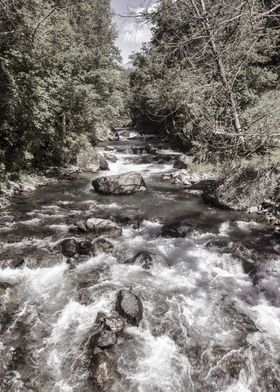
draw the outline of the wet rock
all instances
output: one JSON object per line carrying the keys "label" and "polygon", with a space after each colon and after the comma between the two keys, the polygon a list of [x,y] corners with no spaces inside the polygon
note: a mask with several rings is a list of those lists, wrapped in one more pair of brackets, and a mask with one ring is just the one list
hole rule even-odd
{"label": "wet rock", "polygon": [[103,350],[97,348],[94,352],[92,359],[92,364],[91,373],[93,377],[94,382],[93,383],[95,387],[95,391],[100,392],[110,392],[114,383],[115,383],[119,376],[116,369],[115,363],[111,358],[109,353]]}
{"label": "wet rock", "polygon": [[144,217],[139,215],[134,216],[132,215],[126,214],[123,214],[115,216],[114,217],[113,219],[119,224],[125,226],[131,226],[135,229],[139,229],[142,223],[143,223]]}
{"label": "wet rock", "polygon": [[274,199],[279,186],[280,176],[280,169],[276,165],[264,168],[240,167],[236,168],[229,173],[222,179],[211,184],[205,190],[203,196],[204,200],[216,206],[235,210],[247,210],[260,205],[267,199]]}
{"label": "wet rock", "polygon": [[91,218],[84,222],[80,222],[76,223],[76,226],[80,231],[85,232],[91,232],[97,236],[106,235],[114,238],[122,235],[122,229],[115,223],[109,220],[96,218]]}
{"label": "wet rock", "polygon": [[75,256],[77,252],[77,245],[78,245],[76,240],[72,238],[68,238],[70,239],[65,239],[62,241],[61,241],[59,245],[62,253],[64,256],[70,258]]}
{"label": "wet rock", "polygon": [[132,258],[125,261],[125,264],[137,264],[142,266],[143,268],[148,270],[149,269],[152,267],[154,261],[154,257],[150,252],[146,251],[142,251],[138,253],[133,257]]}
{"label": "wet rock", "polygon": [[93,245],[94,251],[96,253],[112,253],[113,249],[113,244],[107,240],[103,238],[100,238],[96,240]]}
{"label": "wet rock", "polygon": [[143,317],[143,306],[140,298],[132,293],[131,291],[127,290],[120,290],[117,296],[116,307],[116,309],[120,315],[126,319],[129,323],[133,325],[138,326]]}
{"label": "wet rock", "polygon": [[81,255],[91,255],[89,254],[93,253],[93,246],[91,242],[87,240],[83,241],[82,241],[77,244],[77,253]]}
{"label": "wet rock", "polygon": [[136,172],[130,172],[124,174],[111,176],[101,177],[93,180],[92,184],[96,192],[111,195],[119,195],[132,194],[138,192],[142,192],[148,189],[147,188],[144,180],[140,174]]}
{"label": "wet rock", "polygon": [[136,154],[140,155],[144,153],[145,149],[144,147],[135,146],[131,148],[132,152],[135,154]]}
{"label": "wet rock", "polygon": [[105,321],[104,322],[107,328],[108,328],[113,332],[116,334],[121,334],[119,333],[123,332],[125,325],[124,320],[119,316],[117,312],[113,312],[112,315],[108,316],[105,317]]}
{"label": "wet rock", "polygon": [[162,175],[162,180],[165,181],[169,181],[174,184],[189,186],[192,184],[192,176],[185,170],[181,170],[171,173]]}
{"label": "wet rock", "polygon": [[191,223],[186,219],[181,219],[170,223],[168,223],[162,226],[161,235],[165,237],[178,238],[182,238],[186,237],[186,235],[192,232],[193,228]]}
{"label": "wet rock", "polygon": [[193,160],[189,157],[183,154],[175,161],[174,168],[179,169],[188,169],[190,164],[192,161]]}
{"label": "wet rock", "polygon": [[155,154],[155,155],[159,153],[159,150],[151,144],[146,144],[145,147],[146,152],[149,154]]}
{"label": "wet rock", "polygon": [[212,249],[213,248],[221,249],[225,250],[229,245],[230,241],[228,238],[220,237],[215,237],[217,238],[213,238],[206,242],[206,248]]}
{"label": "wet rock", "polygon": [[104,157],[108,160],[115,163],[116,161],[117,163],[117,158],[114,154],[108,153],[104,153]]}
{"label": "wet rock", "polygon": [[117,337],[115,333],[113,331],[109,330],[103,329],[99,335],[97,339],[97,343],[96,344],[99,348],[106,349],[113,347],[117,342]]}
{"label": "wet rock", "polygon": [[109,170],[109,165],[107,161],[104,157],[100,156],[99,159],[100,170],[104,171]]}

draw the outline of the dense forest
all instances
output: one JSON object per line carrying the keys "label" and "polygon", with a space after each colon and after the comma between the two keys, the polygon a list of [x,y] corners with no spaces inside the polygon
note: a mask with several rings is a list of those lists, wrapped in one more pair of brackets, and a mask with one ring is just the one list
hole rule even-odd
{"label": "dense forest", "polygon": [[119,65],[120,56],[115,44],[116,33],[112,20],[112,14],[109,0],[92,1],[88,0],[15,0],[11,1],[1,0],[0,7],[0,81],[1,85],[0,110],[0,157],[2,178],[8,173],[34,169],[41,170],[52,165],[59,165],[73,163],[79,150],[107,135],[111,124],[115,123],[122,113],[124,100]]}
{"label": "dense forest", "polygon": [[192,147],[197,158],[202,161],[232,159],[238,156],[249,156],[255,153],[263,154],[276,146],[279,140],[280,102],[279,80],[280,62],[279,52],[280,38],[280,23],[279,2],[275,0],[229,1],[218,1],[190,0],[182,1],[162,0],[156,9],[142,15],[153,27],[152,41],[139,53],[134,56],[135,68],[131,75],[131,85],[134,99],[131,106],[134,123],[141,129],[155,129],[187,147]]}
{"label": "dense forest", "polygon": [[152,27],[152,40],[133,56],[133,66],[129,71],[122,68],[119,50],[115,45],[117,33],[113,21],[110,1],[72,0],[0,0],[0,80],[1,86],[0,109],[0,177],[5,179],[9,173],[18,173],[24,171],[41,171],[51,166],[75,164],[78,153],[108,137],[111,125],[127,123],[128,108],[133,125],[144,132],[155,132],[187,150],[191,149],[198,162],[217,162],[271,152],[279,147],[280,96],[279,83],[280,8],[277,0],[225,1],[188,0],[184,1],[162,0],[152,9],[136,16]]}

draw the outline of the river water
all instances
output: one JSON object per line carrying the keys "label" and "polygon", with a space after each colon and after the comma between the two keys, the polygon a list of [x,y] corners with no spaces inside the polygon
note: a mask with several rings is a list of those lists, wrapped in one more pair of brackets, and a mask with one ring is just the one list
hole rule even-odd
{"label": "river water", "polygon": [[[162,147],[161,154],[172,158],[168,163],[159,163],[153,154],[133,154],[131,147],[146,144],[138,135],[123,130],[119,141],[99,147],[100,152],[108,151],[118,158],[117,163],[110,162],[110,171],[97,174],[83,173],[37,189],[36,191],[14,197],[10,206],[1,211],[0,230],[1,263],[0,276],[0,392],[86,392],[93,391],[132,392],[213,392],[265,392],[280,391],[280,255],[279,238],[268,228],[248,216],[207,207],[194,192],[182,186],[160,181],[160,175],[171,171],[176,153]],[[129,287],[143,301],[144,315],[139,327],[127,326],[114,347],[105,351],[106,360],[103,365],[105,381],[98,386],[93,380],[93,365],[87,342],[90,337],[98,312],[109,314],[114,310],[117,291]],[[77,220],[98,217],[122,222],[123,232],[121,237],[110,240],[114,246],[113,254],[101,253],[76,260],[76,268],[70,268],[57,245],[62,239],[72,237],[68,230]],[[125,173],[133,170],[140,172],[147,183],[148,192],[129,196],[100,196],[92,188],[90,180],[101,175]],[[162,225],[183,220],[191,227],[185,238],[162,236]],[[143,249],[152,253],[154,262],[148,271],[140,265],[123,263]]]}

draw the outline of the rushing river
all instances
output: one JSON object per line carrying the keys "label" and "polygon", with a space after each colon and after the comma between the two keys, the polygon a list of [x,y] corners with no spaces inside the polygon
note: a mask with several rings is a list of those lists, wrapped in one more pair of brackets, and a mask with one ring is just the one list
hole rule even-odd
{"label": "rushing river", "polygon": [[[185,187],[160,180],[161,175],[172,170],[176,153],[162,148],[161,158],[170,155],[170,159],[155,160],[153,154],[134,154],[130,148],[147,143],[131,132],[123,131],[119,142],[99,147],[100,152],[108,151],[117,157],[116,163],[110,162],[110,171],[96,174],[84,173],[15,197],[10,206],[1,211],[0,230],[0,392],[88,392],[101,391],[124,392],[280,392],[280,252],[279,239],[268,229],[248,216],[227,211],[217,210],[206,206],[196,194]],[[88,342],[98,313],[110,314],[115,308],[116,294],[122,288],[130,288],[143,300],[144,316],[138,327],[127,325],[115,346],[105,351],[106,358],[103,367],[105,381],[99,385],[92,381],[94,364],[88,352]],[[71,268],[57,246],[61,240],[74,236],[68,229],[77,221],[90,217],[98,217],[120,222],[124,231],[120,238],[109,239],[114,246],[113,254],[101,253],[76,260],[76,268]],[[101,175],[125,173],[130,171],[140,172],[147,183],[148,192],[125,196],[103,196],[94,192],[90,180]],[[185,238],[162,236],[162,225],[179,221],[183,217],[191,228]],[[154,255],[152,264],[148,270],[137,264],[125,264],[125,260],[144,250]]]}

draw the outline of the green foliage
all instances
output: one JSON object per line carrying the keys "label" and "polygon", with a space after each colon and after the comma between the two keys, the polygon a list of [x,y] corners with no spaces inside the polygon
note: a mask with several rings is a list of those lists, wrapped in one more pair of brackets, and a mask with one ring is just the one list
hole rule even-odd
{"label": "green foliage", "polygon": [[120,116],[123,109],[123,88],[120,83],[118,66],[119,54],[114,44],[116,33],[113,25],[109,0],[82,0],[78,2],[73,0],[14,0],[14,2],[0,2],[0,87],[1,91],[0,104],[0,158],[7,171],[27,170],[31,168],[43,168],[53,165],[61,165],[75,160],[75,156],[83,145],[77,142],[83,139],[78,135],[83,135],[92,141],[96,141],[96,130],[100,128],[100,123],[105,130]]}
{"label": "green foliage", "polygon": [[[156,10],[143,16],[153,23],[153,35],[151,43],[134,56],[134,68],[130,77],[130,82],[133,96],[130,106],[134,124],[145,130],[154,130],[167,135],[188,148],[192,147],[198,161],[216,161],[232,159],[239,155],[245,156],[256,153],[264,153],[271,145],[271,134],[275,134],[277,125],[276,104],[269,92],[279,92],[279,68],[280,18],[273,14],[273,27],[270,19],[262,16],[269,9],[261,2],[254,2],[252,7],[239,0],[220,2],[216,0],[174,2],[170,0],[161,0]],[[267,117],[256,121],[260,113]],[[240,133],[237,127],[236,116],[240,123]],[[264,130],[264,121],[266,134],[258,132],[260,128]],[[241,144],[241,132],[244,140]]]}

